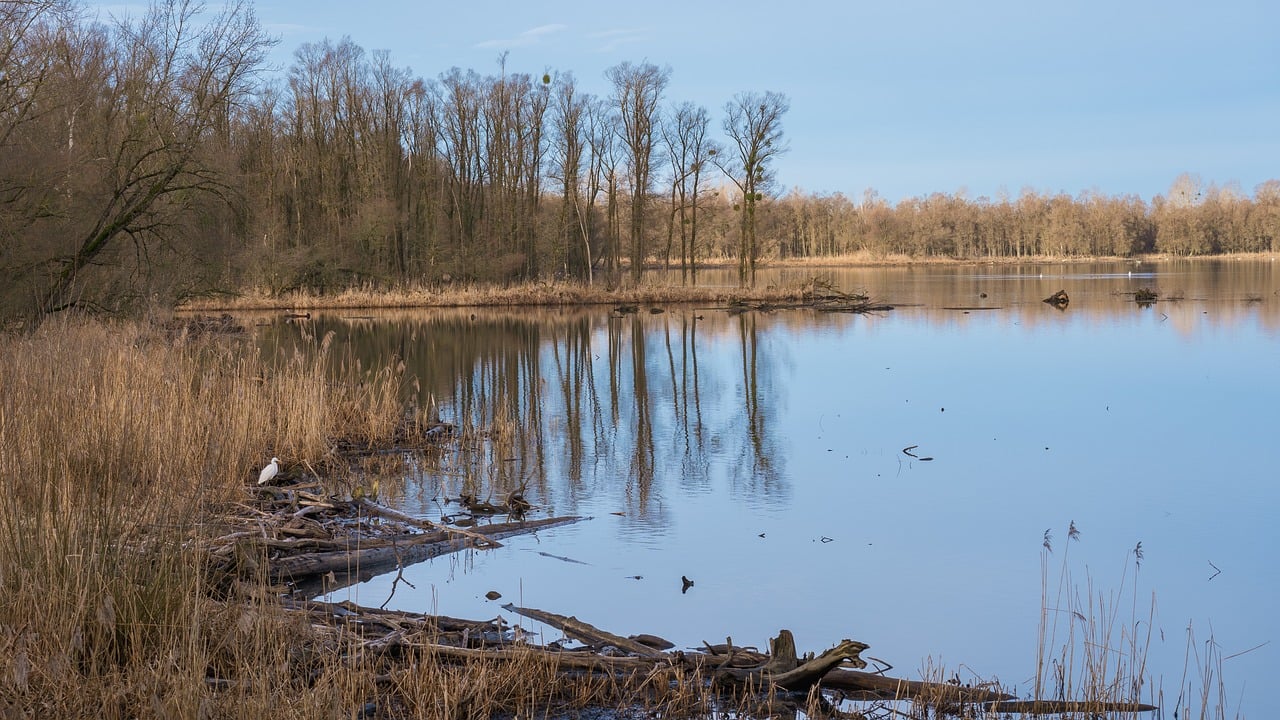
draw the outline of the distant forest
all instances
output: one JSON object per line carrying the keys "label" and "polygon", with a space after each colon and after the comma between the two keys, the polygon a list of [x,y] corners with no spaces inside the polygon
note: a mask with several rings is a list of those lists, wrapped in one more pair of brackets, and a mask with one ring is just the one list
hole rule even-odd
{"label": "distant forest", "polygon": [[425,79],[348,39],[301,45],[284,73],[267,72],[264,62],[272,44],[247,4],[232,4],[213,16],[182,0],[157,4],[146,15],[115,25],[90,23],[66,0],[15,0],[0,6],[0,314],[30,316],[77,306],[119,311],[245,288],[332,290],[455,281],[508,282],[561,278],[611,284],[636,279],[646,264],[682,269],[692,283],[699,262],[732,262],[747,285],[759,260],[860,254],[970,259],[1033,256],[1124,256],[1153,252],[1187,255],[1280,250],[1280,180],[1267,181],[1248,194],[1181,176],[1164,197],[1039,194],[994,198],[939,194],[890,203],[869,192],[861,198],[780,190],[805,178],[775,178],[775,159],[787,149],[785,94],[747,90],[722,102],[716,110],[666,97],[670,68],[624,62],[607,70],[608,96],[583,92],[571,71],[512,72],[501,55],[488,75],[455,67]]}

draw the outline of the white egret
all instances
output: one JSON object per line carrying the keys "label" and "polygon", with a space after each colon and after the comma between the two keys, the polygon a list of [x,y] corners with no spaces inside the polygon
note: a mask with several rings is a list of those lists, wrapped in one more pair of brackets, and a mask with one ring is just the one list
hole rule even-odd
{"label": "white egret", "polygon": [[258,485],[264,485],[273,479],[279,473],[279,458],[273,457],[268,465],[261,470],[258,481]]}

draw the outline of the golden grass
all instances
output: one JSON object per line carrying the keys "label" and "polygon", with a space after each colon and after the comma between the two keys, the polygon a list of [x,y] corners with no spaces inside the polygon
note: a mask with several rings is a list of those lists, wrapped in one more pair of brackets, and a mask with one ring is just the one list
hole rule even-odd
{"label": "golden grass", "polygon": [[[289,648],[309,630],[275,608],[219,603],[209,597],[199,550],[219,507],[236,498],[271,453],[291,461],[321,458],[333,437],[353,432],[377,432],[376,426],[393,427],[399,407],[396,380],[386,373],[359,392],[324,382],[326,359],[292,359],[271,367],[234,345],[173,341],[145,325],[50,321],[30,335],[6,338],[0,349],[0,468],[4,498],[0,518],[0,717],[286,717],[333,714],[339,687],[317,693],[301,686],[288,661]],[[284,697],[301,711],[281,713],[276,705]],[[232,690],[218,689],[210,678],[229,680]]]}
{"label": "golden grass", "polygon": [[737,300],[780,302],[798,300],[804,297],[807,286],[743,289],[735,287],[691,286],[655,283],[610,288],[602,285],[591,286],[570,282],[536,282],[507,286],[476,285],[456,283],[438,286],[410,286],[398,289],[354,288],[324,295],[301,291],[275,295],[261,289],[252,289],[237,297],[199,300],[186,303],[180,309],[184,311],[269,310],[356,309],[393,308],[553,306],[697,303],[722,305]]}

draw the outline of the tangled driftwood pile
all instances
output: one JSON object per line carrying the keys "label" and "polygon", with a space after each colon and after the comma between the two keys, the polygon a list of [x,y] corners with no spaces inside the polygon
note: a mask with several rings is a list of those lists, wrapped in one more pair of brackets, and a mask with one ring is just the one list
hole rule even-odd
{"label": "tangled driftwood pile", "polygon": [[[868,672],[860,654],[868,645],[848,639],[817,655],[799,657],[790,631],[781,629],[767,654],[726,643],[679,650],[653,635],[621,637],[574,618],[547,611],[507,604],[504,610],[562,631],[564,639],[538,644],[529,633],[503,619],[472,620],[316,601],[323,592],[456,550],[499,547],[501,539],[583,520],[575,516],[528,520],[514,513],[506,520],[466,530],[413,517],[381,505],[361,491],[349,499],[325,494],[316,480],[284,487],[252,488],[256,493],[229,522],[228,532],[212,541],[209,555],[230,596],[270,596],[329,636],[324,651],[343,653],[347,661],[375,659],[387,672],[380,680],[394,684],[395,668],[418,662],[526,662],[543,659],[563,674],[589,673],[609,677],[621,684],[654,684],[657,677],[673,683],[693,681],[737,698],[745,695],[811,697],[814,690],[827,691],[819,700],[906,701],[926,704],[944,713],[962,713],[966,707],[998,712],[1066,713],[1152,710],[1153,706],[1018,700],[996,689],[900,679]],[[529,509],[522,497],[491,505]]]}
{"label": "tangled driftwood pile", "polygon": [[757,311],[766,312],[778,310],[807,308],[822,312],[868,313],[892,310],[894,306],[872,300],[869,295],[859,292],[847,292],[836,289],[831,282],[815,277],[805,283],[798,299],[789,301],[759,301],[737,300],[732,301],[723,309],[734,315],[748,311]]}
{"label": "tangled driftwood pile", "polygon": [[[511,513],[511,521],[486,525],[483,533],[420,519],[380,505],[358,487],[350,499],[324,494],[321,483],[316,480],[286,487],[259,487],[252,501],[239,505],[239,512],[223,519],[230,531],[210,541],[209,555],[216,573],[232,584],[264,576],[279,590],[307,596],[358,582],[386,571],[463,549],[500,547],[503,538],[579,521],[577,516],[524,520],[519,513]],[[475,512],[491,512],[490,508],[528,508],[523,498],[515,494],[499,505],[479,500],[466,505]]]}

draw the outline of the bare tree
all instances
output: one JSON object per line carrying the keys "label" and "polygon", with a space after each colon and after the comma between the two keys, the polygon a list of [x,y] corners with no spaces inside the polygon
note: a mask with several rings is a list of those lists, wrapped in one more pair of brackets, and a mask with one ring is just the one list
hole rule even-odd
{"label": "bare tree", "polygon": [[550,103],[550,75],[544,73],[540,83],[531,82],[528,76],[523,77],[520,110],[517,116],[523,129],[520,138],[522,168],[519,234],[525,260],[524,271],[526,278],[535,279],[540,273],[537,220],[541,198],[547,140],[546,136],[545,119]]}
{"label": "bare tree", "polygon": [[558,180],[561,194],[561,209],[559,215],[559,234],[557,255],[563,256],[563,265],[567,273],[587,280],[588,284],[592,283],[592,257],[589,232],[579,232],[580,227],[586,229],[579,221],[584,211],[581,190],[582,166],[586,143],[586,120],[585,115],[588,98],[579,93],[572,73],[565,73],[558,76],[555,81],[552,122],[554,133],[550,171],[552,178]]}
{"label": "bare tree", "polygon": [[[605,100],[588,103],[588,141],[590,156],[588,165],[586,202],[588,208],[593,207],[595,198],[602,191],[605,196],[605,229],[602,251],[595,255],[603,257],[611,282],[615,282],[620,266],[620,240],[619,199],[621,181],[619,174],[622,153],[615,130],[617,119]],[[580,219],[580,223],[590,221],[590,216]]]}
{"label": "bare tree", "polygon": [[506,70],[506,52],[498,57],[502,75],[488,80],[482,114],[488,173],[488,190],[491,200],[486,203],[490,235],[499,242],[499,262],[491,268],[501,277],[518,274],[528,278],[536,277],[539,270],[535,219],[541,192],[541,182],[545,149],[544,120],[549,103],[551,77],[547,76],[545,82],[535,83],[528,74],[508,74]]}
{"label": "bare tree", "polygon": [[[68,157],[74,144],[75,116],[81,101],[77,100],[81,87],[88,91],[92,84],[71,87],[84,74],[79,71],[80,46],[106,44],[99,34],[75,33],[73,19],[64,3],[41,0],[0,2],[0,265],[12,279],[24,274],[29,282],[32,269],[43,261],[43,249],[23,239],[31,237],[33,226],[63,214],[57,187],[74,169]],[[18,291],[10,281],[9,293],[30,294],[32,289],[29,285]],[[96,75],[100,80],[102,63],[98,61]]]}
{"label": "bare tree", "polygon": [[639,65],[624,62],[607,69],[606,76],[614,86],[613,102],[618,114],[619,125],[618,131],[625,147],[631,194],[630,214],[631,272],[633,280],[638,280],[641,274],[645,257],[645,221],[646,205],[652,182],[651,176],[652,158],[655,139],[655,123],[662,94],[669,80],[670,70],[647,63]]}
{"label": "bare tree", "polygon": [[724,129],[737,153],[729,157],[718,156],[717,163],[736,185],[742,196],[739,247],[739,280],[741,284],[754,283],[756,264],[759,253],[756,216],[757,205],[764,197],[764,191],[771,186],[773,178],[772,160],[786,149],[783,140],[781,120],[789,108],[789,102],[785,95],[770,91],[762,95],[755,93],[741,93],[725,105]]}
{"label": "bare tree", "polygon": [[680,241],[680,260],[682,280],[691,279],[696,282],[696,255],[699,201],[702,190],[702,177],[708,162],[718,154],[721,148],[707,136],[710,119],[706,108],[686,102],[676,107],[670,120],[663,125],[663,138],[671,165],[671,192],[666,255],[669,261],[674,232],[678,226]]}
{"label": "bare tree", "polygon": [[367,165],[367,198],[362,209],[366,215],[366,241],[376,253],[375,258],[378,268],[388,267],[399,280],[407,277],[407,207],[409,195],[407,183],[407,164],[404,143],[407,119],[407,100],[411,86],[411,74],[407,68],[396,67],[385,50],[374,51],[371,67],[371,91],[366,101],[370,140],[362,144],[373,157]]}
{"label": "bare tree", "polygon": [[[180,245],[187,215],[203,197],[230,198],[234,191],[206,150],[210,140],[225,134],[229,117],[248,92],[250,78],[262,62],[270,43],[247,4],[233,4],[206,21],[196,19],[200,8],[193,2],[174,0],[156,5],[137,22],[122,22],[115,28],[113,54],[105,69],[105,81],[92,88],[91,122],[75,123],[74,139],[67,139],[67,152],[80,169],[74,193],[69,184],[63,196],[75,198],[67,208],[68,218],[88,218],[87,222],[71,221],[71,243],[47,256],[34,270],[43,278],[37,306],[41,313],[54,312],[87,301],[94,272],[103,266],[130,267],[130,278],[148,274],[153,250]],[[133,253],[121,256],[116,245],[126,239]]]}
{"label": "bare tree", "polygon": [[36,117],[42,105],[44,91],[56,60],[52,45],[49,41],[51,35],[56,35],[56,28],[65,24],[69,13],[69,3],[59,0],[10,0],[0,4],[0,148],[8,146],[14,133],[20,126]]}
{"label": "bare tree", "polygon": [[434,268],[437,263],[437,233],[436,218],[442,214],[441,203],[444,197],[445,177],[439,152],[438,93],[436,86],[416,78],[411,84],[406,97],[406,122],[403,141],[407,152],[409,196],[407,209],[409,227],[406,242],[411,247],[410,257],[419,268]]}
{"label": "bare tree", "polygon": [[466,269],[465,259],[476,243],[479,225],[484,213],[484,187],[486,179],[481,123],[482,85],[480,78],[474,71],[464,72],[454,67],[440,79],[443,89],[439,112],[441,153],[449,172],[447,190],[449,198],[447,213],[451,220],[457,260]]}

